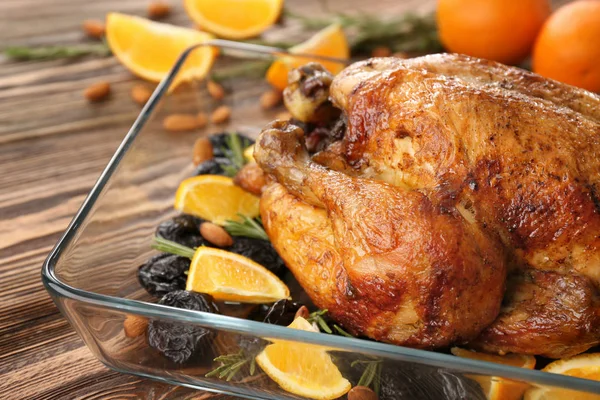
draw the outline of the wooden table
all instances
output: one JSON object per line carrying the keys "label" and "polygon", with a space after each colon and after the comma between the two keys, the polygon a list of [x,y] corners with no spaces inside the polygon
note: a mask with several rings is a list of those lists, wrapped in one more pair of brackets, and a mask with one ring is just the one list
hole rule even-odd
{"label": "wooden table", "polygon": [[[129,91],[136,80],[113,58],[85,58],[75,61],[60,60],[29,62],[9,61],[0,57],[0,399],[202,398],[208,394],[158,383],[110,371],[95,359],[56,308],[40,282],[40,268],[45,258],[64,230],[139,112],[139,107],[130,100]],[[149,0],[113,0],[99,1],[77,0],[1,0],[0,5],[0,46],[73,44],[87,42],[80,28],[82,20],[89,18],[103,18],[107,11],[144,15]],[[418,0],[365,2],[360,0],[326,1],[288,0],[289,9],[308,15],[328,11],[367,10],[371,12],[401,12],[406,9],[429,10],[435,2]],[[82,90],[98,80],[112,83],[113,94],[109,101],[91,105],[83,99]],[[165,21],[180,25],[192,26],[179,1],[170,0],[174,12]]]}

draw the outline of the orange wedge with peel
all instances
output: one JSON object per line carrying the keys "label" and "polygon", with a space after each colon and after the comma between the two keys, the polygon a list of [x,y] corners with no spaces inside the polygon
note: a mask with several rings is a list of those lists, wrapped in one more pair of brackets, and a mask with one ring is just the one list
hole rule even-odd
{"label": "orange wedge with peel", "polygon": [[[486,395],[488,400],[518,400],[522,399],[523,393],[531,386],[528,384],[499,377],[489,376],[475,376],[471,375],[470,378],[478,382]],[[455,347],[451,349],[451,353],[459,357],[497,363],[511,366],[529,369],[534,369],[536,361],[535,356],[515,354],[508,354],[503,356],[477,352],[465,349]]]}
{"label": "orange wedge with peel", "polygon": [[[320,31],[308,40],[300,44],[289,49],[290,53],[317,55],[338,58],[344,60],[348,60],[350,56],[350,48],[346,37],[340,24],[333,24]],[[280,90],[284,90],[287,85],[288,73],[293,69],[313,61],[321,64],[331,73],[336,74],[342,70],[345,66],[343,63],[313,59],[306,57],[285,56],[273,62],[266,74],[266,79],[271,85]]]}
{"label": "orange wedge with peel", "polygon": [[[600,381],[600,353],[591,353],[589,354],[583,354],[576,356],[555,361],[547,365],[542,371],[553,373],[566,375],[591,380]],[[532,388],[527,391],[524,398],[526,400],[600,400],[600,394],[587,393],[566,389],[550,387],[538,388]]]}
{"label": "orange wedge with peel", "polygon": [[235,185],[232,178],[218,175],[202,175],[189,178],[181,182],[175,196],[174,208],[179,211],[200,217],[223,226],[227,220],[240,220],[239,214],[252,218],[259,216],[259,197],[252,194]]}
{"label": "orange wedge with peel", "polygon": [[201,29],[211,32],[218,36],[229,39],[244,39],[257,36],[274,24],[280,16],[284,0],[184,0],[184,6],[187,14]]}
{"label": "orange wedge with peel", "polygon": [[[182,53],[190,46],[212,40],[213,35],[193,29],[189,29],[153,21],[139,17],[116,13],[107,14],[106,33],[107,42],[113,54],[126,68],[136,75],[148,81],[159,82],[165,77]],[[215,49],[209,46],[196,48],[189,56],[177,75],[171,88],[177,87],[178,83],[205,78],[210,69],[217,53]]]}
{"label": "orange wedge with peel", "polygon": [[[274,343],[267,346],[256,358],[257,363],[265,373],[285,390],[291,393],[313,399],[335,399],[342,396],[350,390],[351,386],[350,382],[343,377],[324,347],[311,344],[303,344],[276,339],[269,339]],[[309,331],[318,332],[308,321],[301,317],[297,317],[287,328]]]}
{"label": "orange wedge with peel", "polygon": [[188,273],[186,285],[186,290],[210,294],[217,300],[247,303],[268,303],[289,297],[290,293],[288,288],[278,277],[261,265],[241,255],[223,250],[206,247],[199,247],[195,252]]}

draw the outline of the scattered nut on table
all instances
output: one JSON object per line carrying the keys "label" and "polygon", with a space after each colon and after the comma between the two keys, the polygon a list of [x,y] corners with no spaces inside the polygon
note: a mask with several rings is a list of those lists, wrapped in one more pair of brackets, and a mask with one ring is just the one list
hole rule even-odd
{"label": "scattered nut on table", "polygon": [[152,1],[148,6],[147,13],[149,18],[156,19],[165,17],[169,14],[171,9],[169,5],[163,2],[159,1]]}
{"label": "scattered nut on table", "polygon": [[207,83],[207,90],[211,97],[216,100],[218,101],[222,100],[225,96],[225,91],[223,87],[215,81],[209,80]]}
{"label": "scattered nut on table", "polygon": [[163,119],[163,128],[170,132],[182,132],[191,131],[196,129],[198,125],[197,116],[193,114],[172,114]]}
{"label": "scattered nut on table", "polygon": [[225,229],[220,226],[210,222],[205,222],[200,225],[200,232],[203,238],[212,243],[220,247],[228,247],[233,244],[233,240],[231,236]]}
{"label": "scattered nut on table", "polygon": [[82,27],[83,30],[88,37],[100,39],[105,35],[105,25],[102,21],[98,20],[88,19],[83,22]]}
{"label": "scattered nut on table", "polygon": [[131,92],[131,97],[137,104],[142,105],[143,105],[148,101],[152,94],[152,91],[144,85],[142,84],[137,84],[132,87]]}
{"label": "scattered nut on table", "polygon": [[206,126],[208,123],[208,119],[207,115],[203,112],[199,112],[196,117],[197,121],[197,127],[201,129],[202,128],[206,127]]}
{"label": "scattered nut on table", "polygon": [[271,109],[281,104],[283,100],[283,96],[281,91],[273,89],[262,94],[260,98],[260,102],[262,109],[267,110]]}
{"label": "scattered nut on table", "polygon": [[109,96],[111,89],[109,82],[99,82],[94,84],[93,84],[86,88],[84,92],[84,96],[88,101],[93,102],[97,102],[101,101],[105,99]]}
{"label": "scattered nut on table", "polygon": [[221,106],[216,109],[213,112],[211,116],[211,121],[215,124],[221,124],[226,122],[230,119],[231,113],[231,108],[227,106]]}

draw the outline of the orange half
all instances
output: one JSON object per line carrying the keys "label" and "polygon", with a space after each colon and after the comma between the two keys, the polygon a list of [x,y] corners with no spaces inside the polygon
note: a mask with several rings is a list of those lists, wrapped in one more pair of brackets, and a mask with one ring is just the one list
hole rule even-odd
{"label": "orange half", "polygon": [[[134,74],[149,81],[158,82],[162,80],[171,69],[183,51],[193,45],[212,40],[213,36],[207,33],[153,21],[139,17],[116,13],[109,13],[107,17],[106,34],[108,44],[112,52],[121,63]],[[201,47],[194,50],[182,67],[171,88],[173,88],[182,82],[205,78],[210,69],[216,56],[215,48],[207,47]]]}
{"label": "orange half", "polygon": [[283,0],[184,0],[184,7],[189,17],[202,29],[213,33],[221,37],[231,39],[244,39],[257,36],[274,24],[277,20],[282,10]]}

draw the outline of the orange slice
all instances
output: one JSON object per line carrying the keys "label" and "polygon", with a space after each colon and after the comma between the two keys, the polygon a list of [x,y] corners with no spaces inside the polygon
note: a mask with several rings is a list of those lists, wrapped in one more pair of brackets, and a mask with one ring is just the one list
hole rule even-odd
{"label": "orange slice", "polygon": [[[488,400],[520,400],[527,389],[530,385],[526,383],[493,376],[470,376],[470,378],[478,382],[486,395]],[[504,356],[488,354],[455,347],[450,350],[456,356],[483,361],[492,362],[521,368],[532,369],[535,367],[536,360],[534,356],[514,354],[508,354]]]}
{"label": "orange slice", "polygon": [[[154,82],[159,82],[165,77],[183,51],[193,45],[213,39],[212,35],[193,29],[184,28],[152,21],[143,18],[117,13],[109,13],[107,17],[106,34],[108,45],[115,56],[123,65],[133,73],[142,78]],[[194,50],[182,67],[171,88],[182,82],[203,78],[209,72],[217,52],[211,47],[201,47]]]}
{"label": "orange slice", "polygon": [[[313,399],[335,399],[347,393],[351,387],[350,382],[343,377],[324,347],[310,344],[302,344],[281,340],[273,339],[273,344],[267,346],[256,358],[256,362],[266,374],[288,392]],[[288,327],[294,329],[317,332],[313,326],[302,317],[298,317]]]}
{"label": "orange slice", "polygon": [[289,288],[276,276],[261,265],[239,254],[228,252],[224,250],[206,247],[199,247],[196,251],[191,263],[186,284],[186,290],[210,294],[217,300],[247,303],[267,303],[290,297]]}
{"label": "orange slice", "polygon": [[278,19],[282,9],[283,0],[184,0],[184,7],[189,17],[204,30],[211,32],[221,37],[232,39],[244,39],[257,36],[274,24]]}
{"label": "orange slice", "polygon": [[[594,353],[590,354],[583,354],[576,356],[555,361],[547,365],[542,371],[566,375],[586,379],[600,381],[600,353]],[[600,400],[600,394],[595,394],[565,389],[546,387],[544,388],[533,388],[527,391],[524,398],[526,400]]]}
{"label": "orange slice", "polygon": [[[315,55],[333,57],[345,60],[349,59],[350,51],[347,39],[340,25],[334,24],[317,33],[307,41],[300,44],[289,49],[291,53]],[[332,73],[336,74],[342,70],[346,65],[337,62],[316,60],[304,57],[295,57],[287,56],[275,61],[270,67],[266,75],[266,79],[271,85],[280,90],[284,90],[287,85],[287,80],[289,71],[310,62],[315,61],[321,64]]]}
{"label": "orange slice", "polygon": [[259,215],[259,198],[235,185],[232,178],[216,175],[201,175],[186,179],[180,185],[176,193],[174,208],[179,211],[197,216],[223,226],[227,220],[241,220],[238,214],[253,218]]}

